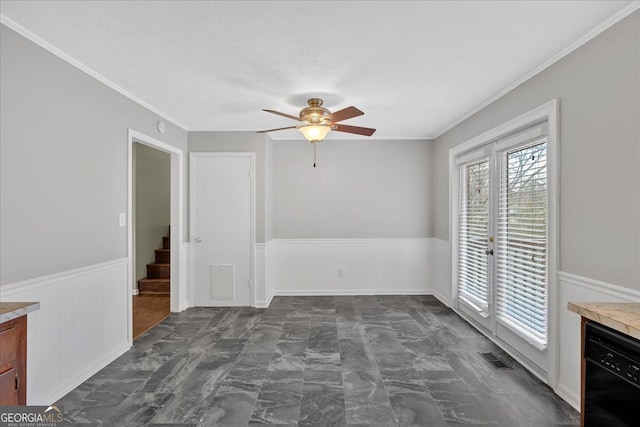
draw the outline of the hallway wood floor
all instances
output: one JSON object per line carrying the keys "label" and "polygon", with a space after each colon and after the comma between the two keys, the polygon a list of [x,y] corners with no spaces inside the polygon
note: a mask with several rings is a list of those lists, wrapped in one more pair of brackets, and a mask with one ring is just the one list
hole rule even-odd
{"label": "hallway wood floor", "polygon": [[167,295],[133,295],[133,339],[136,339],[170,315],[170,297]]}
{"label": "hallway wood floor", "polygon": [[[266,424],[285,426],[431,426],[496,425],[505,427],[579,425],[578,413],[498,348],[452,311],[430,296],[346,296],[342,297],[276,297],[268,309],[236,308],[193,308],[173,314],[138,339],[129,351],[59,401],[69,421],[114,426],[176,425],[229,427]],[[494,370],[477,352],[495,351],[513,370]]]}

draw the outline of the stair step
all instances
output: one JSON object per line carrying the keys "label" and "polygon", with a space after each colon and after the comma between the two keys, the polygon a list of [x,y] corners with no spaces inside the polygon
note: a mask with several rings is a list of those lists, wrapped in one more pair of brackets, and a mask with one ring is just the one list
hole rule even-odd
{"label": "stair step", "polygon": [[166,263],[151,263],[146,265],[147,269],[147,278],[163,278],[170,279],[170,264]]}
{"label": "stair step", "polygon": [[170,249],[166,249],[162,248],[163,249],[156,249],[155,252],[155,263],[162,264],[169,264],[170,262]]}
{"label": "stair step", "polygon": [[170,237],[168,236],[163,236],[163,249],[170,249]]}
{"label": "stair step", "polygon": [[138,293],[142,295],[148,295],[152,294],[159,295],[170,295],[170,280],[161,278],[149,278],[147,277],[142,279],[138,280]]}

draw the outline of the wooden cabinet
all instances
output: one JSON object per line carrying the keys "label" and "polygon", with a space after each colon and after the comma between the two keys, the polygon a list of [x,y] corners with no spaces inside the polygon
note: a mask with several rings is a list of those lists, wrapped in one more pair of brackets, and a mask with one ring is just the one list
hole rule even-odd
{"label": "wooden cabinet", "polygon": [[26,405],[26,361],[27,339],[27,316],[24,315],[15,319],[0,324],[0,406],[13,405]]}

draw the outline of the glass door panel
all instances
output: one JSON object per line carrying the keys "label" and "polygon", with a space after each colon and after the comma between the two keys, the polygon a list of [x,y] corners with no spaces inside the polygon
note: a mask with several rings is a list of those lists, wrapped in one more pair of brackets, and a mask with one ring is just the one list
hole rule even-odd
{"label": "glass door panel", "polygon": [[548,339],[548,198],[546,125],[542,123],[457,158],[459,171],[457,226],[457,296],[458,308],[474,322],[528,359],[543,373],[548,369],[547,343]]}
{"label": "glass door panel", "polygon": [[488,246],[490,231],[490,159],[486,157],[460,165],[460,187],[458,245],[459,249],[458,264],[458,295],[460,303],[460,308],[480,322],[485,323],[490,313],[491,291],[490,283],[491,279],[491,267],[489,259]]}

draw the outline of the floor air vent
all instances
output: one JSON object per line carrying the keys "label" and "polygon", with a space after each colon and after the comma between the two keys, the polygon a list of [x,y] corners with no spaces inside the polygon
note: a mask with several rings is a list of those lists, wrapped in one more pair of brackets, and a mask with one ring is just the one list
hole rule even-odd
{"label": "floor air vent", "polygon": [[491,352],[484,353],[480,352],[479,354],[496,369],[513,369],[510,367],[501,360],[500,359],[495,353]]}

